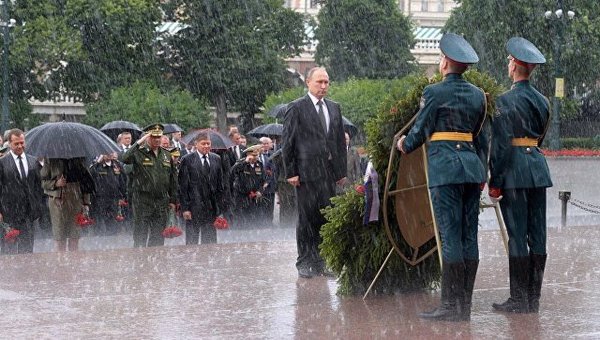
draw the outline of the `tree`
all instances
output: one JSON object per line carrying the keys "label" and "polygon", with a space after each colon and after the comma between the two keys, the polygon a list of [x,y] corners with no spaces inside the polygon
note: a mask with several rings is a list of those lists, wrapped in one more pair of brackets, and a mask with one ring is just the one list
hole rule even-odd
{"label": "tree", "polygon": [[[508,85],[510,81],[506,73],[506,59],[507,53],[504,47],[510,37],[521,36],[533,42],[546,57],[547,63],[534,72],[534,81],[539,89],[547,96],[554,95],[554,74],[557,49],[560,49],[560,63],[565,79],[565,89],[567,98],[575,93],[585,93],[595,86],[600,77],[600,69],[594,66],[600,64],[600,52],[597,47],[600,43],[600,1],[574,0],[563,1],[564,11],[571,10],[575,11],[575,19],[560,21],[555,18],[551,20],[545,18],[544,13],[548,10],[553,12],[557,9],[555,0],[492,1],[460,0],[459,5],[453,12],[444,29],[461,34],[471,43],[479,55],[480,61],[476,67],[493,75],[496,80]],[[559,25],[563,25],[563,43],[558,46]]]}
{"label": "tree", "polygon": [[115,87],[125,85],[142,78],[159,79],[159,69],[153,54],[153,48],[155,23],[160,21],[161,15],[159,8],[153,0],[75,0],[69,1],[41,0],[39,1],[17,1],[8,3],[10,17],[16,20],[16,25],[11,31],[10,49],[11,101],[15,106],[25,107],[24,102],[32,98],[42,100],[65,96],[88,102],[102,97]]}
{"label": "tree", "polygon": [[188,91],[173,89],[166,91],[162,90],[155,84],[151,82],[135,82],[133,85],[114,89],[105,99],[86,105],[87,114],[83,122],[98,128],[111,121],[118,120],[125,120],[133,122],[142,127],[154,123],[175,123],[187,130],[193,128],[209,127],[211,119],[206,110],[206,102],[194,99]]}
{"label": "tree", "polygon": [[[283,7],[283,2],[279,0],[193,0],[183,2],[180,8],[182,23],[189,26],[176,35],[170,42],[174,52],[168,60],[178,83],[196,95],[209,97],[216,107],[217,115],[217,128],[225,132],[227,107],[238,107],[247,117],[257,113],[267,94],[281,89],[285,67],[283,58],[299,54],[304,38],[304,29],[301,15]],[[245,124],[244,130],[251,128],[250,124]]]}
{"label": "tree", "polygon": [[415,70],[414,59],[409,50],[414,44],[410,20],[398,10],[395,0],[328,0],[319,13],[318,18],[319,23],[314,36],[319,42],[315,55],[316,63],[327,67],[330,77],[334,80],[345,80],[351,77],[376,79],[401,77]]}

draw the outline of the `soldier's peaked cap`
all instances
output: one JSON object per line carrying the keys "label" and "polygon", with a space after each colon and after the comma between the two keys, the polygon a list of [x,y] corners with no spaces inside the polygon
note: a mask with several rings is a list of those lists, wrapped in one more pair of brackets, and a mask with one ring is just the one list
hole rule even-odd
{"label": "soldier's peaked cap", "polygon": [[516,59],[525,63],[532,64],[543,64],[547,61],[544,56],[535,45],[526,39],[521,37],[512,37],[506,44],[506,49],[509,54]]}
{"label": "soldier's peaked cap", "polygon": [[448,58],[456,62],[464,64],[474,64],[478,62],[479,58],[477,54],[473,48],[462,36],[452,33],[445,33],[442,37],[440,41],[440,48],[443,54]]}
{"label": "soldier's peaked cap", "polygon": [[247,154],[259,153],[262,147],[261,145],[254,145],[249,147],[244,150],[244,153]]}
{"label": "soldier's peaked cap", "polygon": [[150,133],[151,136],[155,137],[159,137],[163,135],[164,127],[162,124],[152,124],[147,126],[142,130],[146,133]]}

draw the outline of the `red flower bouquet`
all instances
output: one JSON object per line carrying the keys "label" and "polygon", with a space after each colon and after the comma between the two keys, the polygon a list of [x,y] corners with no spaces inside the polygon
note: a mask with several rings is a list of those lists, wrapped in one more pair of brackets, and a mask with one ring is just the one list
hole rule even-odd
{"label": "red flower bouquet", "polygon": [[166,227],[162,232],[162,236],[165,238],[174,238],[182,235],[182,231],[176,224],[175,212],[171,209],[169,212],[168,222],[169,226]]}
{"label": "red flower bouquet", "polygon": [[360,194],[364,194],[365,192],[365,186],[363,185],[356,185],[355,187],[355,191],[359,193]]}
{"label": "red flower bouquet", "polygon": [[20,234],[20,230],[14,228],[7,225],[3,227],[4,231],[4,235],[3,238],[5,242],[10,243],[15,243],[17,239]]}
{"label": "red flower bouquet", "polygon": [[162,232],[162,236],[165,238],[174,238],[182,235],[182,233],[183,233],[181,229],[175,225],[173,225],[166,227]]}
{"label": "red flower bouquet", "polygon": [[90,217],[89,217],[87,213],[81,212],[75,216],[75,220],[76,224],[82,228],[84,228],[94,224],[94,220]]}
{"label": "red flower bouquet", "polygon": [[117,215],[116,214],[115,219],[117,222],[121,222],[125,220],[125,218],[122,212],[122,206],[121,204],[122,200],[119,200],[118,204]]}
{"label": "red flower bouquet", "polygon": [[121,207],[126,207],[128,206],[128,202],[126,200],[122,200],[122,199],[118,201],[118,206]]}
{"label": "red flower bouquet", "polygon": [[216,218],[213,224],[213,226],[217,229],[226,229],[228,228],[228,224],[227,220],[223,217],[220,216]]}

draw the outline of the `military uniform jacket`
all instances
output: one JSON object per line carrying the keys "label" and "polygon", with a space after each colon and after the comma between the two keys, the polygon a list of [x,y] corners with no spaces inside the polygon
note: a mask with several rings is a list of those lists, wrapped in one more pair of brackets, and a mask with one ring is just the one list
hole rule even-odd
{"label": "military uniform jacket", "polygon": [[404,141],[403,147],[408,154],[421,146],[435,132],[451,132],[472,133],[474,142],[450,141],[435,141],[427,143],[428,171],[429,187],[441,186],[450,184],[481,183],[487,180],[483,162],[478,153],[483,157],[487,157],[487,148],[482,136],[478,136],[479,131],[485,119],[486,109],[486,103],[483,91],[463,79],[460,74],[447,74],[443,81],[425,87],[419,110],[414,124]]}
{"label": "military uniform jacket", "polygon": [[100,163],[96,162],[90,166],[90,171],[96,187],[95,195],[97,198],[116,199],[126,199],[126,176],[122,167],[118,161],[112,160],[110,166],[104,162]]}
{"label": "military uniform jacket", "polygon": [[172,203],[177,203],[177,188],[176,167],[169,152],[162,148],[158,149],[157,155],[147,146],[141,147],[135,142],[130,149],[121,155],[121,159],[123,163],[132,165],[132,171],[130,177],[132,184],[133,195],[136,195],[154,199],[165,199]]}
{"label": "military uniform jacket", "polygon": [[237,162],[231,170],[231,174],[233,182],[233,188],[234,198],[238,207],[248,207],[254,200],[249,197],[250,192],[259,192],[263,193],[263,186],[266,182],[266,178],[264,169],[261,163],[257,161],[254,166],[244,160],[242,160]]}
{"label": "military uniform jacket", "polygon": [[491,174],[490,187],[505,189],[551,187],[552,183],[546,160],[540,149],[535,147],[512,146],[511,142],[513,138],[520,138],[525,137],[538,139],[538,146],[542,142],[550,116],[548,100],[532,86],[529,81],[525,80],[514,84],[512,89],[499,96],[496,101],[496,112],[492,124],[492,146],[490,158],[490,170]]}

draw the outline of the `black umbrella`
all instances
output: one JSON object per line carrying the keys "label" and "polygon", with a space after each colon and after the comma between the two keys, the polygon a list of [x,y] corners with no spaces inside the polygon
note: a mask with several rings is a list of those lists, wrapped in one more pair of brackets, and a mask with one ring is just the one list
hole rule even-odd
{"label": "black umbrella", "polygon": [[247,135],[249,135],[254,137],[273,136],[281,136],[283,132],[283,125],[278,123],[269,123],[271,124],[262,125],[255,128],[248,132]]}
{"label": "black umbrella", "polygon": [[199,134],[203,132],[208,134],[211,141],[211,149],[227,149],[234,146],[233,142],[227,137],[214,130],[210,129],[202,129],[200,130],[196,130],[191,132],[183,137],[182,140],[184,143],[188,144],[193,142]]}
{"label": "black umbrella", "polygon": [[164,128],[163,134],[170,134],[176,132],[182,132],[184,131],[181,127],[176,124],[170,123],[166,123],[168,124],[163,124]]}
{"label": "black umbrella", "polygon": [[267,114],[268,116],[276,118],[283,118],[283,114],[284,115],[287,108],[287,104],[278,104],[270,110]]}
{"label": "black umbrella", "polygon": [[99,129],[112,139],[116,140],[118,135],[123,132],[130,132],[134,141],[138,139],[142,135],[142,130],[139,126],[134,123],[121,120],[113,121],[106,124]]}
{"label": "black umbrella", "polygon": [[358,132],[358,128],[349,120],[346,117],[342,116],[342,120],[345,133],[346,131],[350,136],[351,138],[355,136]]}
{"label": "black umbrella", "polygon": [[102,154],[107,154],[121,151],[119,147],[106,135],[99,130],[90,126],[78,123],[68,122],[47,123],[32,129],[26,133],[26,139],[27,153],[38,157],[67,159],[84,157],[89,159],[94,158]]}

